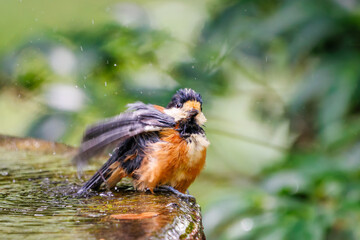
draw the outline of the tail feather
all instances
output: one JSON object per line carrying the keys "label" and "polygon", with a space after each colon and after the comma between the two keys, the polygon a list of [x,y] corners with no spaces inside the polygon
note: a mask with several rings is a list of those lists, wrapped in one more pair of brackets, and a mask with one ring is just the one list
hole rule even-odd
{"label": "tail feather", "polygon": [[77,195],[81,195],[80,196],[88,192],[90,189],[95,190],[99,188],[104,181],[105,180],[102,180],[100,173],[100,171],[99,171],[95,173],[92,178],[83,185],[77,193]]}
{"label": "tail feather", "polygon": [[[118,168],[119,168],[118,156],[117,151],[114,151],[114,153],[104,165],[80,188],[80,190],[76,193],[81,196],[85,194],[90,190],[98,190],[101,186],[104,183],[108,185],[110,187],[114,187],[111,185],[116,185],[116,184],[121,178],[117,177],[118,181],[115,182],[111,179],[115,179],[114,178],[113,174],[119,174]],[[111,183],[108,183],[109,177],[111,181]]]}

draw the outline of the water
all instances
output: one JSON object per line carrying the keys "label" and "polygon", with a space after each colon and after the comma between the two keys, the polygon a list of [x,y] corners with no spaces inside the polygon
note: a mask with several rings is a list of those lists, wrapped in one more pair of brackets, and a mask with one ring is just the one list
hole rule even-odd
{"label": "water", "polygon": [[[116,191],[112,193],[100,193],[88,198],[78,198],[75,194],[83,183],[77,177],[76,169],[69,163],[74,151],[66,148],[58,149],[55,145],[38,143],[27,144],[14,142],[4,144],[0,139],[0,239],[112,239],[163,238],[167,236],[178,236],[195,230],[201,232],[197,227],[201,227],[200,222],[199,208],[197,204],[186,202],[168,193],[160,194],[154,194],[135,192],[126,182]],[[98,167],[94,166],[85,172],[85,179],[89,178]],[[118,219],[126,216],[134,219]]]}
{"label": "water", "polygon": [[[84,200],[73,197],[73,195],[79,187],[74,181],[76,180],[75,175],[76,171],[68,162],[64,155],[52,155],[22,151],[10,151],[0,148],[0,172],[2,172],[0,179],[0,239],[6,239],[11,238],[18,239],[26,237],[28,239],[45,239],[53,238],[72,239],[79,233],[82,239],[90,227],[91,229],[91,223],[94,219],[81,213],[89,206],[84,205]],[[76,232],[63,231],[66,229],[76,229]]]}

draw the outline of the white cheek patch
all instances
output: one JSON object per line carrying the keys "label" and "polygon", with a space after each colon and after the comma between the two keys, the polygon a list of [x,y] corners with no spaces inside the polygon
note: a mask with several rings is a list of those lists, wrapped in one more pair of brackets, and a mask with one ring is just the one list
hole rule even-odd
{"label": "white cheek patch", "polygon": [[[175,108],[171,108],[169,109],[165,109],[164,112],[168,115],[174,118],[176,122],[182,119],[184,119],[188,117],[188,112],[183,109]],[[207,120],[205,116],[201,111],[195,118],[198,125],[202,126],[203,125],[204,125]]]}
{"label": "white cheek patch", "polygon": [[199,126],[200,124],[200,126],[204,125],[207,120],[205,116],[201,111],[195,118]]}
{"label": "white cheek patch", "polygon": [[165,109],[164,112],[168,115],[174,118],[176,122],[187,117],[187,113],[181,109],[177,108],[172,108],[168,109]]}
{"label": "white cheek patch", "polygon": [[192,164],[193,164],[200,160],[200,159],[202,155],[202,151],[208,147],[210,143],[207,139],[204,134],[193,134],[189,137],[188,144],[188,151],[187,155],[189,158],[189,163]]}

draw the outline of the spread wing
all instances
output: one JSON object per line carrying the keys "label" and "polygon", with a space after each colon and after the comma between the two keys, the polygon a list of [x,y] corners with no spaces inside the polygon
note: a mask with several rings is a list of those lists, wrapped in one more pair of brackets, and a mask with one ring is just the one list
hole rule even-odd
{"label": "spread wing", "polygon": [[145,132],[158,131],[163,128],[170,128],[175,126],[174,118],[162,112],[159,107],[149,104],[145,104],[141,102],[136,102],[138,103],[129,104],[127,111],[117,116],[98,123],[87,128],[84,134],[82,142],[78,152],[73,161],[79,166],[84,165],[90,158],[103,152],[107,148],[134,136]]}

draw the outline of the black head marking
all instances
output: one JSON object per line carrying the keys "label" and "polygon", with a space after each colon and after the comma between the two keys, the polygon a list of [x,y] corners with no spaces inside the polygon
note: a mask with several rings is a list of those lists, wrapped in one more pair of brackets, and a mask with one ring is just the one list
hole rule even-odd
{"label": "black head marking", "polygon": [[181,89],[179,90],[175,93],[167,107],[168,108],[176,107],[177,108],[181,108],[185,102],[191,100],[199,102],[202,107],[202,98],[200,94],[191,89],[187,88],[183,89]]}

